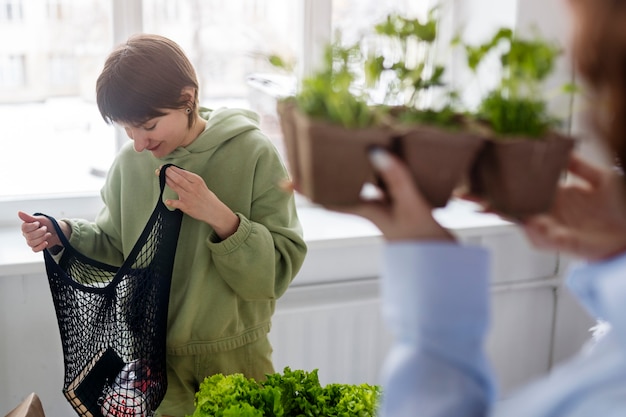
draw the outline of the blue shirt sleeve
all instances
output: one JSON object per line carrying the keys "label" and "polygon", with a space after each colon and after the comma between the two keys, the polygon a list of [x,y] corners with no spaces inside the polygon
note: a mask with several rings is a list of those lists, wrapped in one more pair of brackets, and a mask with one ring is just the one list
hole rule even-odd
{"label": "blue shirt sleeve", "polygon": [[549,375],[526,386],[505,400],[496,402],[496,392],[493,375],[486,356],[484,344],[489,328],[489,297],[490,271],[488,254],[484,249],[448,243],[403,242],[386,245],[381,285],[384,318],[394,337],[394,343],[383,368],[383,398],[380,411],[380,417],[484,417],[489,416],[552,417],[621,416],[626,408],[626,282],[626,255],[576,268],[569,277],[570,288],[593,314],[609,323],[611,330],[590,349],[585,349],[578,355],[554,368]]}
{"label": "blue shirt sleeve", "polygon": [[405,242],[386,245],[381,287],[384,318],[395,339],[383,369],[383,399],[380,412],[381,417],[415,416],[426,417],[483,417],[487,415],[496,395],[492,373],[483,347],[489,326],[489,255],[484,249],[460,246],[456,244]]}
{"label": "blue shirt sleeve", "polygon": [[580,266],[574,269],[570,274],[567,282],[570,289],[587,309],[592,316],[610,324],[611,330],[620,344],[622,349],[626,352],[626,254],[622,254],[613,258]]}

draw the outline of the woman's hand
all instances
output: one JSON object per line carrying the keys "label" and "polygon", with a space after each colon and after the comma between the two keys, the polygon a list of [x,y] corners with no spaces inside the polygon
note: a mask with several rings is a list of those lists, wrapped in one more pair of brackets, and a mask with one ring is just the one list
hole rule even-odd
{"label": "woman's hand", "polygon": [[535,216],[526,220],[523,226],[530,241],[536,246],[541,248],[561,251],[590,260],[599,260],[606,259],[626,251],[626,188],[623,176],[614,169],[597,167],[587,162],[573,154],[568,169],[578,180],[558,187],[553,206],[549,213]]}
{"label": "woman's hand", "polygon": [[393,155],[381,149],[375,149],[370,152],[371,162],[380,174],[386,188],[386,194],[384,198],[376,201],[365,201],[357,206],[345,207],[326,207],[332,210],[359,215],[372,221],[382,232],[386,239],[390,241],[409,240],[426,240],[455,241],[454,237],[436,221],[432,215],[433,208],[428,204],[418,190],[406,165]]}
{"label": "woman's hand", "polygon": [[[56,246],[62,246],[61,242],[51,221],[46,216],[32,216],[19,210],[18,216],[23,222],[21,226],[22,233],[29,247],[35,252],[39,252],[47,248],[52,248]],[[63,221],[59,221],[58,224],[68,240],[71,234],[71,229],[67,223]]]}
{"label": "woman's hand", "polygon": [[[177,200],[169,199],[164,202],[170,207],[178,209],[197,220],[202,221],[210,225],[215,231],[221,239],[225,239],[234,234],[239,226],[239,217],[214,194],[207,186],[202,177],[198,175],[175,166],[169,166],[165,173],[166,179],[166,183],[171,189],[179,195]],[[159,170],[155,173],[159,176]]]}

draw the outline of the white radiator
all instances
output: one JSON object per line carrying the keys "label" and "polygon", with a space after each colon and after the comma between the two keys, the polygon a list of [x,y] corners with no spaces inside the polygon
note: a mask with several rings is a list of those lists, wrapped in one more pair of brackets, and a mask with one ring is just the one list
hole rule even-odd
{"label": "white radiator", "polygon": [[[294,286],[279,300],[270,337],[274,350],[273,358],[276,371],[281,372],[285,366],[310,371],[317,368],[322,385],[334,382],[354,384],[366,383],[381,384],[380,372],[391,343],[391,338],[381,319],[377,279],[362,279],[335,283],[313,284]],[[495,369],[502,394],[506,395],[510,391],[547,372],[551,365],[551,357],[555,308],[555,289],[558,285],[558,279],[544,279],[527,282],[510,283],[504,282],[492,285],[492,325],[486,348]]]}
{"label": "white radiator", "polygon": [[273,359],[276,371],[281,373],[285,366],[289,366],[292,370],[299,369],[310,371],[317,369],[321,384],[336,383],[358,384],[363,383],[380,384],[379,372],[390,344],[390,336],[382,325],[378,292],[378,284],[375,278],[329,284],[293,287],[279,300],[270,336],[274,349]]}

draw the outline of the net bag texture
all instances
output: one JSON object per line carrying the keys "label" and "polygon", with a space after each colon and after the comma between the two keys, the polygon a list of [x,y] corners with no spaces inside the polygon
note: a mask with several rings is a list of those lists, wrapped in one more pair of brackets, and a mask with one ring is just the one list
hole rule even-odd
{"label": "net bag texture", "polygon": [[56,220],[49,216],[65,248],[57,264],[49,250],[44,251],[45,264],[59,328],[64,358],[64,376],[63,393],[79,416],[91,417],[116,416],[152,416],[163,398],[167,387],[165,360],[165,350],[168,304],[172,271],[182,216],[181,210],[170,211],[162,200],[165,183],[165,173],[169,164],[162,167],[160,173],[160,194],[153,212],[136,244],[121,267],[104,264],[82,254],[72,247],[64,236]]}

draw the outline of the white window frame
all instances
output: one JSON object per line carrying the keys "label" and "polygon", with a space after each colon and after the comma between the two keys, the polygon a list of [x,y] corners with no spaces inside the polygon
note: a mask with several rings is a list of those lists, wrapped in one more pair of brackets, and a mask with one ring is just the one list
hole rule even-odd
{"label": "white window frame", "polygon": [[[99,190],[69,195],[60,195],[4,197],[0,198],[0,227],[12,227],[19,223],[17,212],[21,210],[29,213],[42,212],[57,217],[61,217],[94,219],[102,206]],[[303,63],[300,70],[304,73],[310,72],[321,60],[324,45],[330,37],[332,0],[301,0],[301,10],[298,18],[302,20],[302,31],[299,41],[301,45],[298,61]],[[128,36],[142,31],[142,0],[111,0],[113,13],[113,39],[115,45],[127,40]],[[116,131],[116,142],[118,149],[127,139],[123,132]],[[11,181],[6,178],[2,181]]]}
{"label": "white window frame", "polygon": [[[16,214],[19,209],[31,213],[43,210],[48,214],[58,217],[77,217],[93,219],[103,205],[98,190],[75,195],[38,196],[16,197],[12,199],[0,198],[0,226],[13,226],[19,222]],[[331,35],[332,0],[300,0],[301,9],[298,18],[302,21],[299,41],[300,45],[297,60],[301,63],[299,76],[304,76],[314,70],[321,61],[324,47],[330,39]],[[111,0],[113,7],[113,39],[115,44],[125,41],[129,35],[140,32],[142,27],[142,0]],[[550,18],[541,14],[544,8],[542,0],[505,0],[516,7],[525,8],[520,12],[514,11],[516,24],[522,25],[537,21],[540,29],[550,26]],[[447,22],[448,30],[461,20],[470,3],[480,4],[482,0],[442,0],[449,7],[447,11],[452,22]],[[118,132],[116,139],[118,147],[127,140],[123,132]],[[6,178],[2,181],[11,181]]]}
{"label": "white window frame", "polygon": [[5,0],[0,2],[0,7],[2,7],[2,10],[0,10],[0,22],[9,23],[22,20],[23,18],[23,9],[22,0]]}
{"label": "white window frame", "polygon": [[4,56],[0,58],[0,85],[11,90],[16,90],[23,87],[25,83],[25,58],[23,54],[16,54],[12,55]]}

